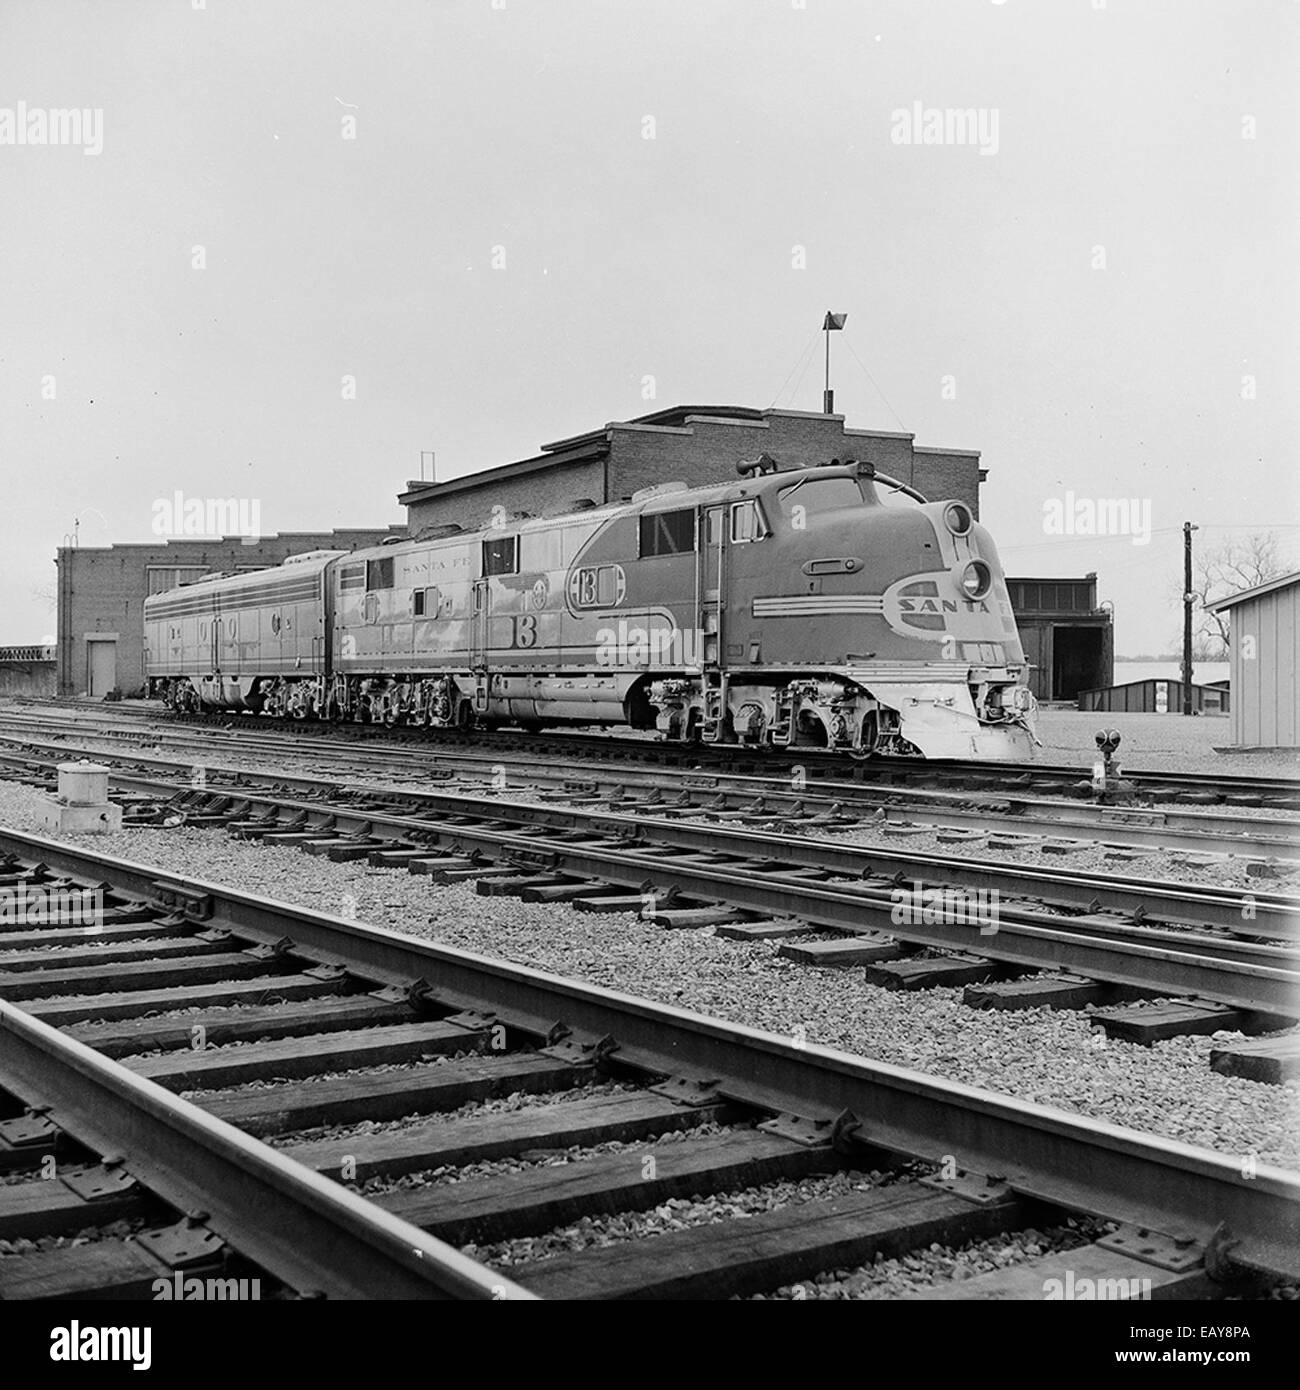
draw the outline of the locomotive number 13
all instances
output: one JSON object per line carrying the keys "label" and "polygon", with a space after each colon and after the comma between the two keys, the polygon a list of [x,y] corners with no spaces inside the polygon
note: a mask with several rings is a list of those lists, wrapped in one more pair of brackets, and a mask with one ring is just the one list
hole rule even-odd
{"label": "locomotive number 13", "polygon": [[521,615],[513,618],[511,647],[529,649],[537,646],[537,618],[533,615]]}

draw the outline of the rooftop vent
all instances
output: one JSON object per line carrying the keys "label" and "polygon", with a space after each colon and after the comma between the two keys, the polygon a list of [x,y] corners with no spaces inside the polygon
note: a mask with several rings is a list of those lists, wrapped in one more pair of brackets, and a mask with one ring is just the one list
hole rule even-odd
{"label": "rooftop vent", "polygon": [[281,563],[287,565],[324,560],[348,553],[342,550],[329,549],[320,549],[288,556]]}
{"label": "rooftop vent", "polygon": [[655,497],[688,490],[685,482],[681,480],[675,480],[643,488],[632,493],[630,500],[635,503]]}

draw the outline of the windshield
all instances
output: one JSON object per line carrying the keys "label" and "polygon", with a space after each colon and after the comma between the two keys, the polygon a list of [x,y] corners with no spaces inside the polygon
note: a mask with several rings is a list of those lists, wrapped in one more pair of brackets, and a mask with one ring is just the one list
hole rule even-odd
{"label": "windshield", "polygon": [[869,485],[874,491],[876,497],[881,505],[892,508],[913,509],[923,505],[921,501],[903,490],[903,484],[893,483],[878,478]]}
{"label": "windshield", "polygon": [[779,510],[786,521],[799,525],[804,524],[808,519],[844,509],[862,507],[864,499],[860,485],[856,479],[846,477],[820,478],[804,478],[777,493]]}

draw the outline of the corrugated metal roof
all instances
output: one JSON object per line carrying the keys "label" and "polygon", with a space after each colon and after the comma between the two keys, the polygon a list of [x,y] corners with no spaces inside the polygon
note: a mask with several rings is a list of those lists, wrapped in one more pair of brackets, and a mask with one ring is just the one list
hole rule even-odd
{"label": "corrugated metal roof", "polygon": [[1300,582],[1300,570],[1265,582],[1206,605],[1207,610],[1212,612],[1233,607],[1241,603]]}

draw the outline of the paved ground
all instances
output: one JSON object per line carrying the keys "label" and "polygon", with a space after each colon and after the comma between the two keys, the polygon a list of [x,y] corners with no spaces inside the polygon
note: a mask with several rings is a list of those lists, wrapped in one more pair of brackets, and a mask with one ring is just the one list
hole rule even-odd
{"label": "paved ground", "polygon": [[1095,734],[1104,727],[1112,727],[1123,735],[1118,757],[1121,765],[1147,771],[1219,772],[1241,776],[1300,776],[1300,751],[1262,754],[1215,753],[1215,746],[1225,747],[1230,741],[1230,720],[1225,716],[1184,716],[1177,714],[1081,712],[1076,710],[1046,709],[1039,712],[1038,735],[1045,746],[1036,753],[1039,760],[1050,763],[1090,765],[1096,753]]}

